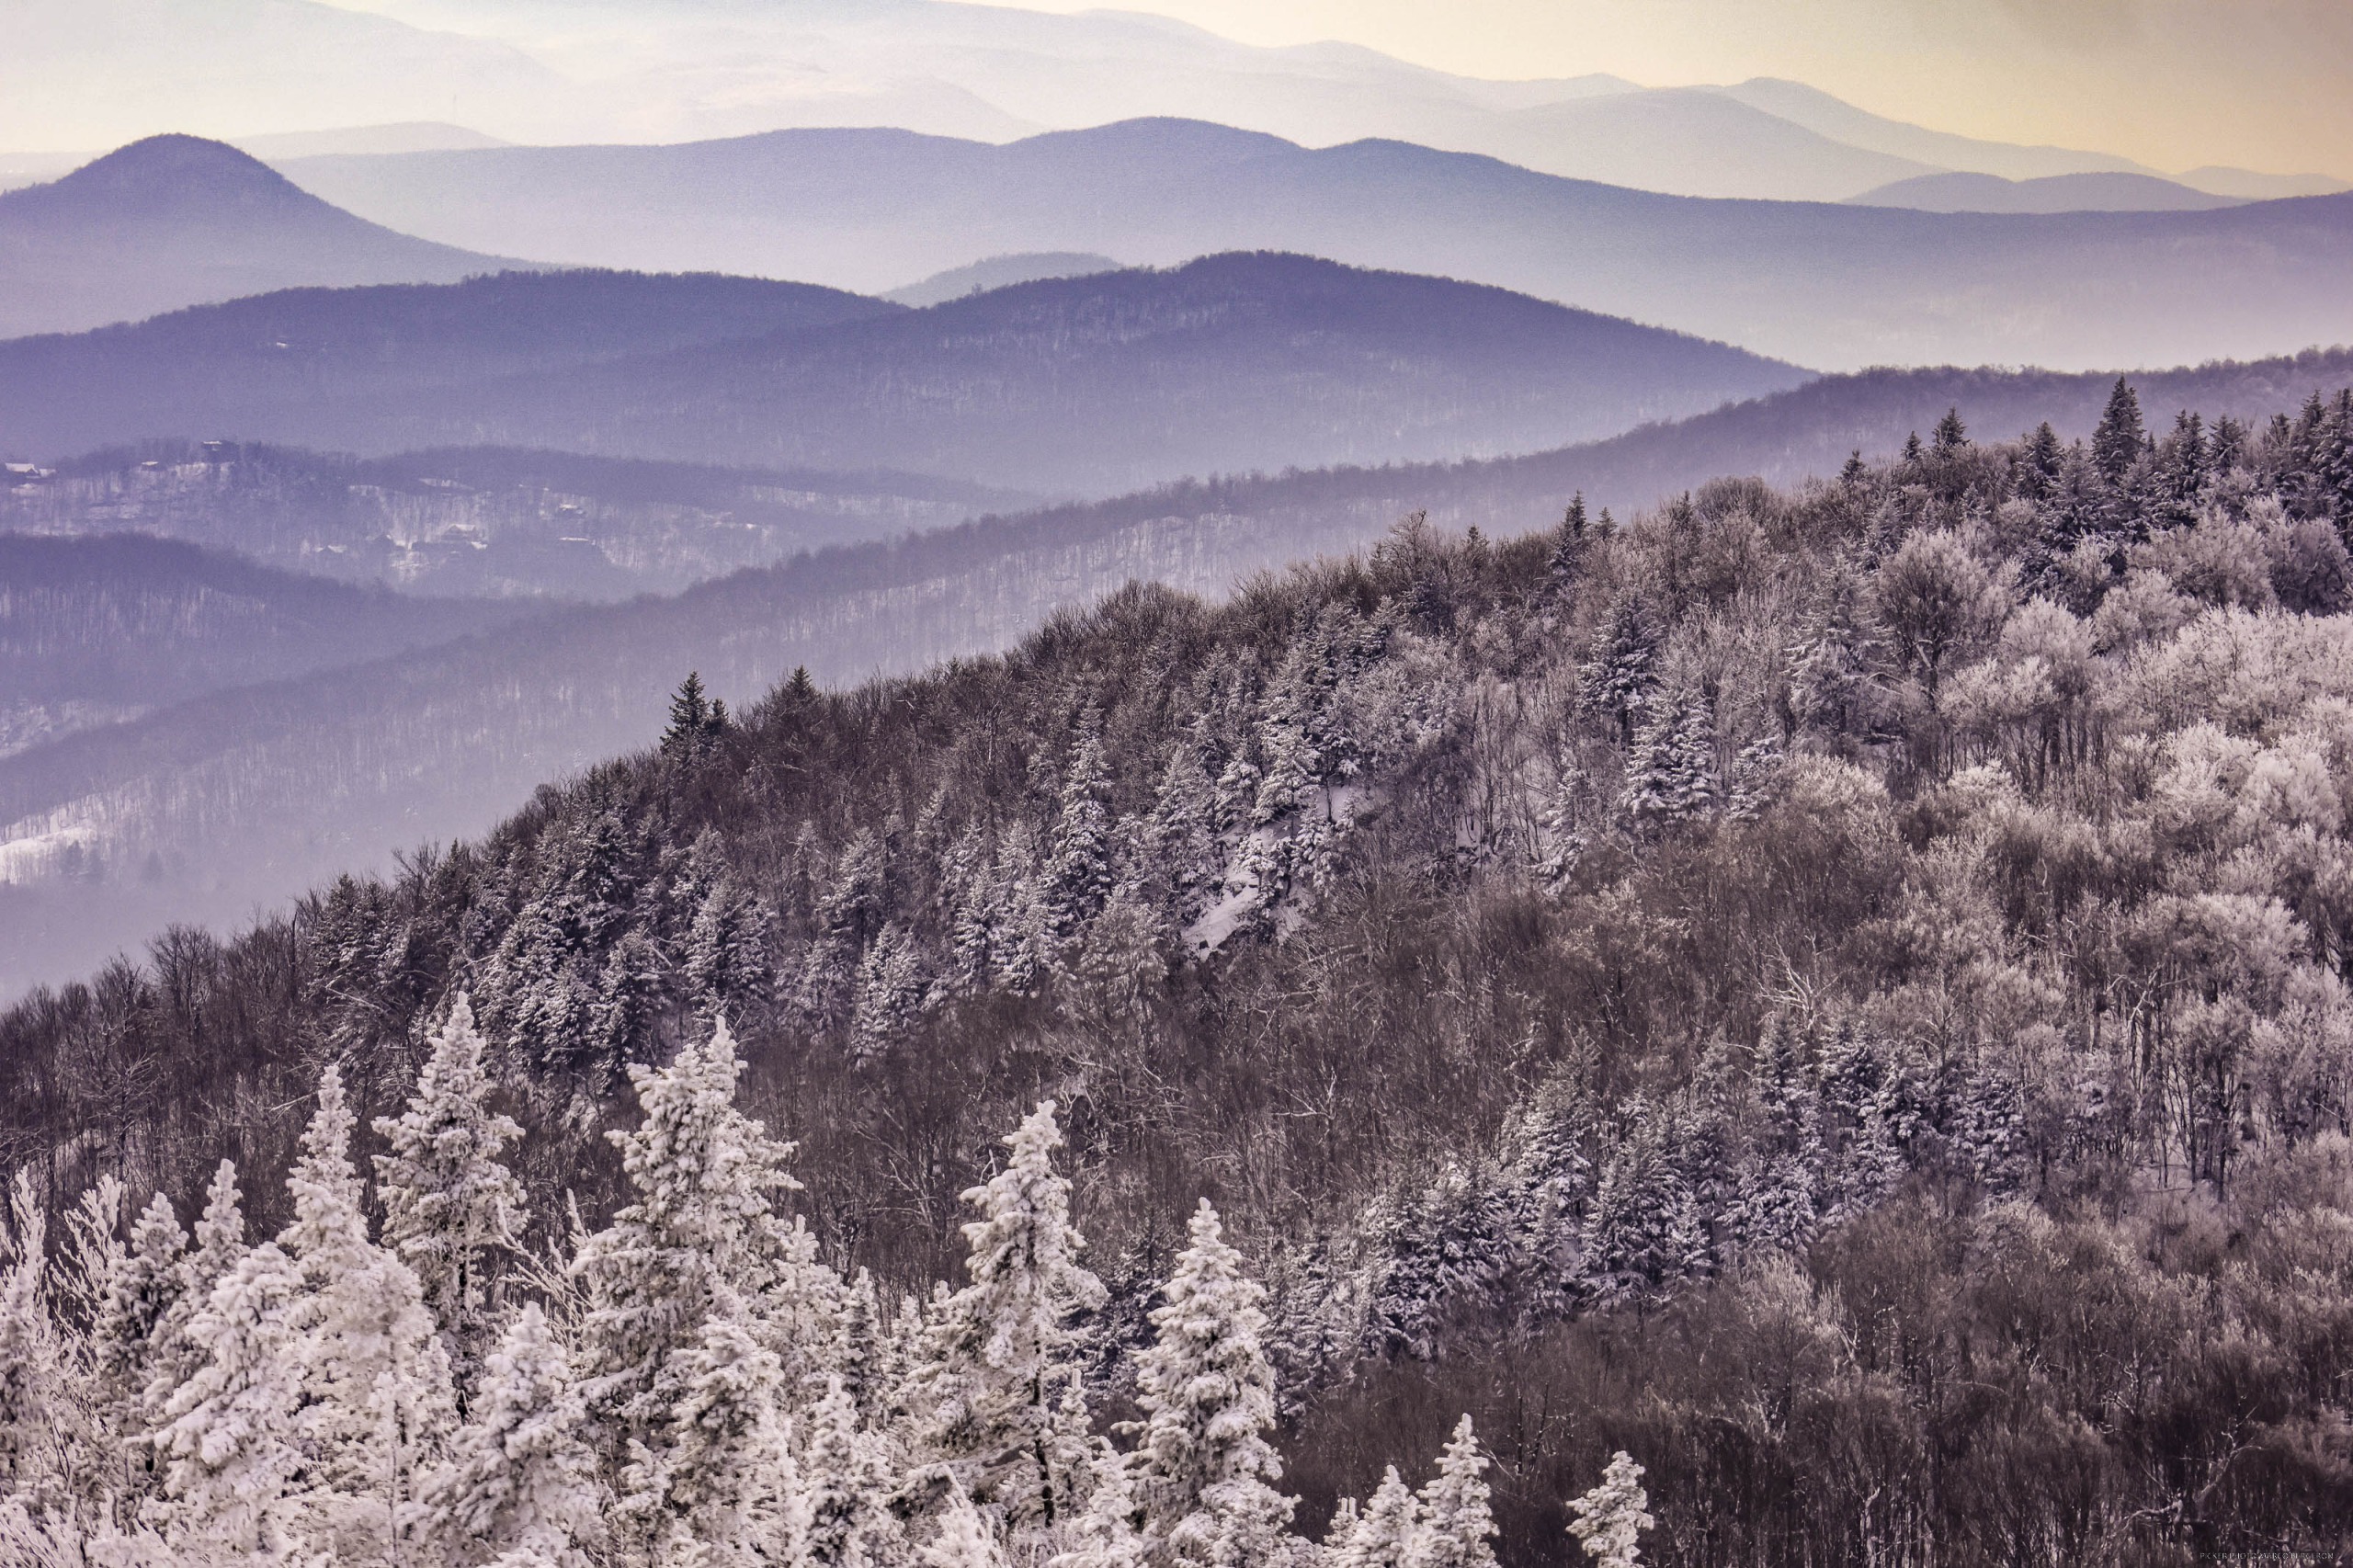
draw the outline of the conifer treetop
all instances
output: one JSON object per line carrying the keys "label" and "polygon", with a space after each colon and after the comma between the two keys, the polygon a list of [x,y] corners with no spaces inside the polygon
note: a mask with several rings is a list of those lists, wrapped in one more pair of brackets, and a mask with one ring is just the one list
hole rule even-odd
{"label": "conifer treetop", "polygon": [[1648,1497],[1640,1482],[1644,1469],[1621,1449],[1608,1461],[1601,1484],[1568,1504],[1576,1516],[1568,1528],[1598,1568],[1636,1568],[1640,1562],[1638,1537],[1656,1522],[1647,1511]]}
{"label": "conifer treetop", "polygon": [[1407,1560],[1409,1568],[1493,1568],[1495,1558],[1491,1542],[1495,1531],[1490,1506],[1490,1490],[1482,1476],[1489,1462],[1475,1435],[1471,1415],[1464,1414],[1441,1456],[1437,1475],[1423,1487],[1419,1499],[1422,1525]]}

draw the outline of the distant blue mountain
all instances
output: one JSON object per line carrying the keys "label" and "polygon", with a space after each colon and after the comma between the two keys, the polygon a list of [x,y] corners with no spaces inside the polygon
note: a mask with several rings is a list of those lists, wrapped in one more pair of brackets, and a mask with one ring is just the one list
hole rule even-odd
{"label": "distant blue mountain", "polygon": [[41,459],[144,437],[267,440],[365,452],[483,442],[603,455],[840,472],[894,469],[1051,494],[1102,494],[1193,473],[1499,455],[1593,438],[1802,383],[1810,372],[1713,343],[1474,284],[1354,268],[1300,256],[1236,253],[1165,271],[1136,269],[1026,282],[915,311],[831,290],[729,278],[516,274],[449,288],[302,291],[199,310],[101,333],[0,344],[0,445]]}
{"label": "distant blue mountain", "polygon": [[2244,204],[2242,199],[2217,195],[2153,176],[2125,172],[2093,172],[2015,180],[1984,173],[1938,173],[1896,181],[1847,199],[1851,205],[1902,208],[1940,212],[2052,213],[2080,211],[2169,211],[2205,210]]}
{"label": "distant blue mountain", "polygon": [[2076,369],[2253,358],[2353,339],[2353,197],[2324,197],[2195,211],[1993,215],[1665,196],[1545,176],[1492,159],[1377,140],[1317,149],[1198,121],[1157,119],[1043,135],[1002,146],[890,131],[802,131],[674,146],[518,148],[301,160],[285,166],[307,187],[369,217],[449,242],[574,264],[766,273],[870,291],[997,254],[1078,250],[1165,265],[1211,252],[1266,248],[1317,255],[1360,266],[1458,278],[1698,334],[1825,369],[1883,364],[2007,363]]}
{"label": "distant blue mountain", "polygon": [[302,284],[344,285],[393,281],[446,282],[515,263],[414,238],[355,217],[304,191],[259,161],[224,143],[176,135],[151,138],[120,149],[51,183],[0,193],[0,337],[46,331],[74,331],[212,301]]}

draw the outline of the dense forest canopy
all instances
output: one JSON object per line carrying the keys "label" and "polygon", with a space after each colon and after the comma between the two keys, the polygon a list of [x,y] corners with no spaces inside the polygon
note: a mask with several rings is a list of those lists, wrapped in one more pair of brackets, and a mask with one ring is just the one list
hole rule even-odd
{"label": "dense forest canopy", "polygon": [[[1013,654],[835,693],[799,678],[732,717],[682,687],[662,747],[546,790],[484,841],[417,852],[392,880],[347,880],[230,940],[191,930],[0,1017],[0,1095],[21,1255],[96,1182],[85,1230],[140,1251],[121,1196],[158,1190],[192,1217],[224,1155],[244,1176],[243,1216],[203,1278],[389,1265],[415,1226],[399,1119],[479,1027],[475,1129],[514,1175],[498,1312],[445,1290],[370,1342],[407,1344],[460,1408],[368,1479],[327,1474],[379,1438],[334,1430],[284,1460],[320,1496],[381,1499],[393,1470],[425,1478],[371,1551],[420,1551],[498,1403],[589,1390],[563,1485],[604,1508],[558,1533],[594,1552],[701,1531],[727,1492],[653,1483],[769,1453],[813,1487],[828,1430],[873,1464],[874,1558],[1272,1562],[1342,1520],[1324,1562],[1479,1562],[1489,1508],[1507,1563],[1563,1561],[1573,1520],[1658,1562],[2185,1562],[2205,1551],[2313,1548],[2353,1531],[2353,996],[2352,391],[2268,423],[2148,422],[2120,381],[2092,440],[1980,443],[1952,416],[1892,462],[1788,491],[1728,479],[1622,523],[1573,503],[1550,530],[1504,541],[1405,522],[1370,553],[1254,580],[1222,605],[1141,587],[1043,628]],[[1063,1206],[1087,1244],[1026,1318],[1036,1486],[1024,1492],[921,1415],[859,1402],[842,1338],[905,1336],[887,1387],[935,1390],[975,1363],[988,1225]],[[684,1295],[629,1273],[661,1189],[665,1094],[704,1105],[743,1195]],[[189,1529],[193,1479],[24,1491],[49,1438],[8,1428],[28,1519],[84,1506]],[[1220,1362],[1235,1414],[1209,1470],[1174,1424],[1182,1345]],[[86,1293],[36,1313],[25,1287],[0,1305],[93,1369],[106,1342]],[[725,1385],[743,1396],[735,1449],[679,1412]],[[334,1380],[281,1395],[337,1411]]]}

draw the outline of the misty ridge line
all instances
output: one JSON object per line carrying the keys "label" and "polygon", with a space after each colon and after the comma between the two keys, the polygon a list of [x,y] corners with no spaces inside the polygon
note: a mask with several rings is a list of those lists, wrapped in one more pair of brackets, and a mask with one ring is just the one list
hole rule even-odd
{"label": "misty ridge line", "polygon": [[[1483,287],[1264,253],[1212,256],[1180,266],[1036,279],[961,295],[915,312],[830,290],[705,277],[571,272],[502,275],[442,288],[289,291],[84,335],[0,343],[0,426],[43,458],[140,437],[207,436],[377,452],[453,443],[563,449],[602,456],[846,472],[913,471],[1019,490],[1100,494],[1184,473],[1535,449],[1794,384],[1808,372],[1713,344]],[[756,309],[722,292],[766,288]]]}
{"label": "misty ridge line", "polygon": [[[1837,205],[1697,200],[1558,179],[1486,159],[1384,141],[1318,150],[1197,121],[1130,121],[998,146],[892,131],[792,131],[683,146],[515,148],[320,159],[303,175],[323,195],[392,226],[484,253],[651,271],[714,270],[820,278],[866,293],[995,254],[1077,252],[1165,265],[1225,250],[1282,249],[1383,269],[1484,282],[1835,369],[1881,362],[2052,362],[2065,368],[2253,358],[2353,336],[2343,300],[2347,201],[2326,197],[2255,203],[2211,211],[1947,214]],[[25,242],[70,255],[140,179],[135,148],[118,176],[82,187],[89,210]],[[20,293],[18,310],[87,311],[91,291],[114,285],[152,301],[155,278],[105,279],[101,264],[68,300]],[[241,190],[260,165],[214,143],[208,181]],[[307,210],[267,218],[289,234],[326,222]],[[374,254],[375,281],[420,264]],[[301,246],[264,244],[282,268]],[[1401,228],[1381,215],[1404,210],[1417,220]],[[360,266],[341,251],[320,265]],[[198,155],[174,142],[172,161]]]}

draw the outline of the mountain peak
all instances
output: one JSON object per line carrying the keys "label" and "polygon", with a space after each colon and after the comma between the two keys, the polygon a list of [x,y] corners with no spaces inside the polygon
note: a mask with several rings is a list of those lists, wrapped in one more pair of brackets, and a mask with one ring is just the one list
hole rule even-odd
{"label": "mountain peak", "polygon": [[173,133],[147,137],[109,153],[50,184],[12,194],[10,205],[71,209],[120,218],[181,218],[208,215],[333,210],[254,156],[227,143],[191,135]]}
{"label": "mountain peak", "polygon": [[514,264],[407,236],[369,222],[310,194],[246,153],[220,142],[176,134],[150,137],[116,150],[49,184],[0,193],[0,337],[81,329],[295,286],[330,287],[397,282],[447,282]]}

